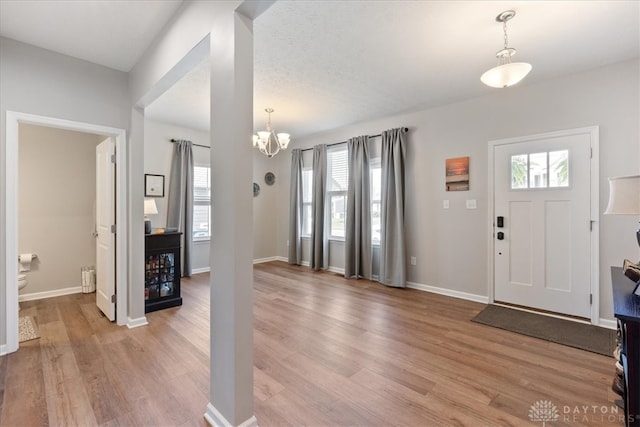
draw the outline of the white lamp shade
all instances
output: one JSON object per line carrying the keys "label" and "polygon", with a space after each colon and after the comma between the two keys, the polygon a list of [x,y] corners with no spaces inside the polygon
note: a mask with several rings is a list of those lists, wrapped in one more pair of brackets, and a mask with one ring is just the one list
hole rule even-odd
{"label": "white lamp shade", "polygon": [[279,143],[279,144],[283,150],[287,148],[290,141],[290,135],[287,133],[278,133],[277,136]]}
{"label": "white lamp shade", "polygon": [[532,68],[531,64],[520,62],[515,63],[509,63],[497,66],[485,72],[480,79],[485,85],[496,88],[503,88],[514,85],[521,81],[531,70]]}
{"label": "white lamp shade", "polygon": [[144,202],[144,215],[153,214],[158,214],[158,212],[156,203],[154,199],[145,199]]}
{"label": "white lamp shade", "polygon": [[640,175],[633,176],[613,177],[609,179],[610,192],[608,205],[604,214],[639,215],[640,215]]}

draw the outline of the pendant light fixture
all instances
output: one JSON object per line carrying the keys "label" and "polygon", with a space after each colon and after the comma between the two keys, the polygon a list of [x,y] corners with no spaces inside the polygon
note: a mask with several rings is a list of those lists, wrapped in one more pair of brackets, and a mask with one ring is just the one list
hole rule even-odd
{"label": "pendant light fixture", "polygon": [[501,13],[496,17],[496,21],[503,23],[504,39],[504,48],[496,53],[498,60],[498,65],[485,72],[480,79],[485,85],[496,88],[503,88],[517,84],[531,71],[532,67],[529,63],[519,62],[511,63],[511,57],[516,54],[516,49],[508,47],[507,22],[515,16],[515,11],[508,10]]}
{"label": "pendant light fixture", "polygon": [[286,149],[290,141],[290,135],[286,133],[280,133],[276,134],[271,125],[270,116],[274,109],[270,108],[266,108],[265,110],[268,114],[268,121],[266,131],[260,131],[255,135],[253,135],[253,146],[257,148],[270,159],[277,154],[280,150]]}

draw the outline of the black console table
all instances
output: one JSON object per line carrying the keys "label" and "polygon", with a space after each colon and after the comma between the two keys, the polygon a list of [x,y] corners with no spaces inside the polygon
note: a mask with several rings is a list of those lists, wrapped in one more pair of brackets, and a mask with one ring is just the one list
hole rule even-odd
{"label": "black console table", "polygon": [[621,356],[624,373],[624,390],[623,399],[625,410],[625,425],[639,427],[640,423],[640,297],[633,294],[635,283],[626,277],[621,267],[611,267],[611,272],[613,291],[614,314],[618,321],[618,331],[621,338],[622,349]]}
{"label": "black console table", "polygon": [[182,305],[182,299],[180,293],[181,261],[181,232],[165,232],[148,234],[145,237],[145,313],[171,307]]}

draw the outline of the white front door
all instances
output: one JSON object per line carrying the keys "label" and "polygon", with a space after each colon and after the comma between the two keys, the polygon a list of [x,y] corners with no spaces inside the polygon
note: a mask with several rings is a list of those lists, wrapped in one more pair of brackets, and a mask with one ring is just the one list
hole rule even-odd
{"label": "white front door", "polygon": [[589,133],[547,136],[540,136],[527,140],[495,145],[494,150],[494,298],[496,302],[502,302],[591,319],[591,202],[591,138]]}
{"label": "white front door", "polygon": [[96,230],[97,234],[96,241],[96,304],[109,320],[115,320],[115,304],[112,300],[112,296],[115,295],[115,234],[111,228],[115,223],[115,200],[114,196],[115,176],[115,166],[111,159],[114,152],[114,143],[112,138],[107,138],[96,147]]}

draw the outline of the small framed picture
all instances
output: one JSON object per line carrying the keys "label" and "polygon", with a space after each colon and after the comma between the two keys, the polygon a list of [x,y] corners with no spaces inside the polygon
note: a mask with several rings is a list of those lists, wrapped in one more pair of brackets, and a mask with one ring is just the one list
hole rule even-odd
{"label": "small framed picture", "polygon": [[145,174],[145,197],[164,197],[164,175]]}

